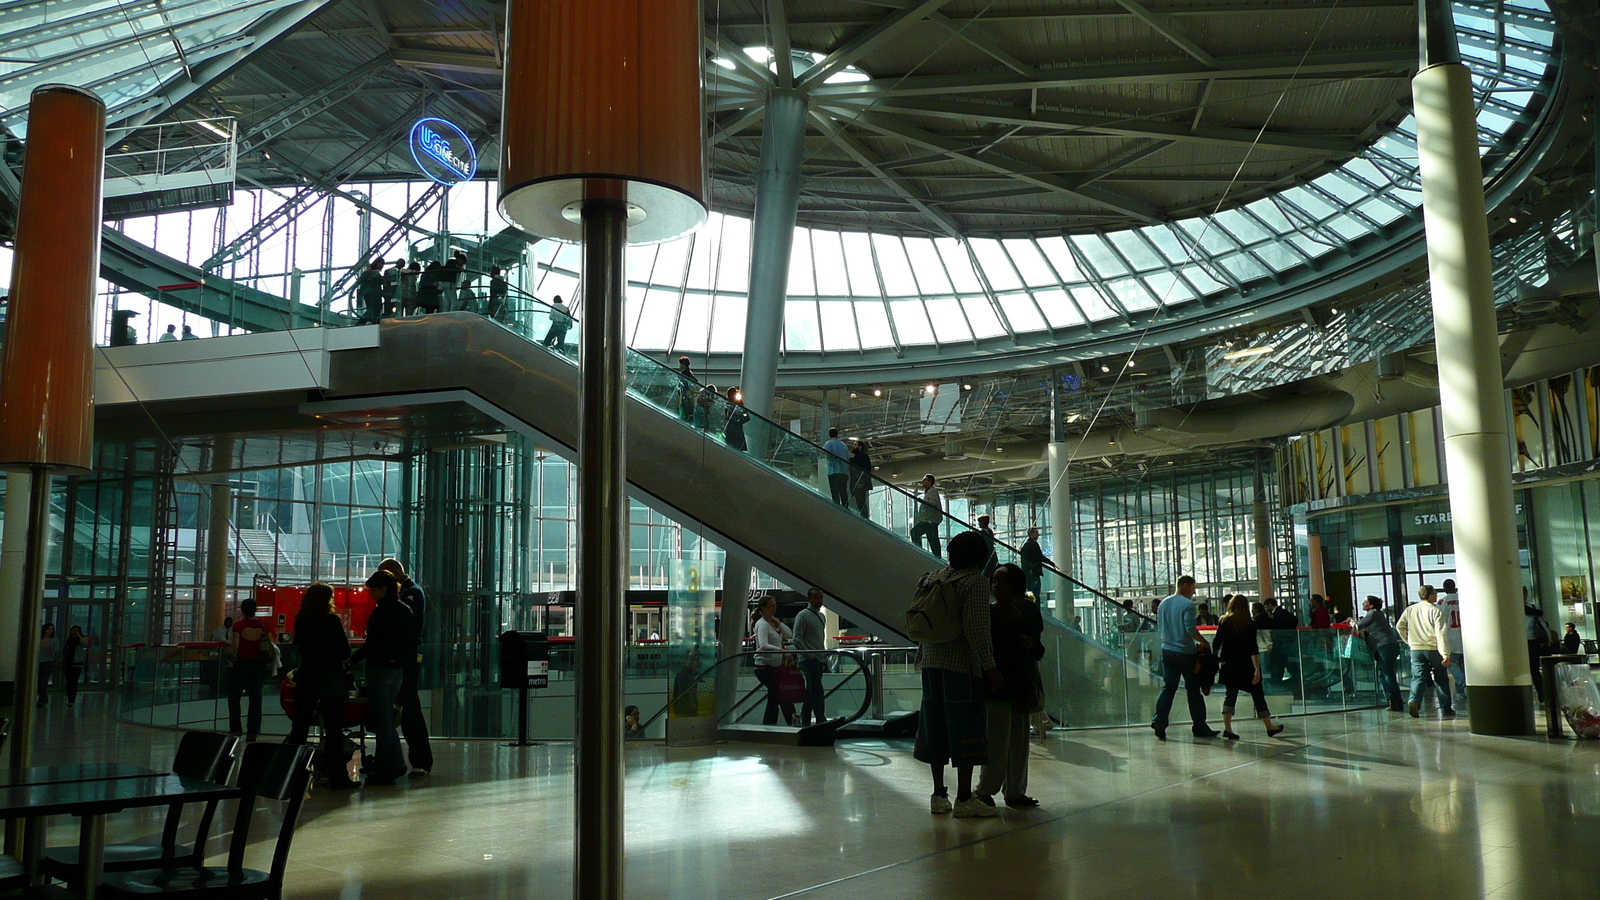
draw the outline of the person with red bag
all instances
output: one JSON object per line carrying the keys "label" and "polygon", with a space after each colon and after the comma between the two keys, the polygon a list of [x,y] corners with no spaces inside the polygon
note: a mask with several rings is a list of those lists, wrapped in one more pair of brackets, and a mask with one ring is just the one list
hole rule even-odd
{"label": "person with red bag", "polygon": [[759,602],[753,629],[755,648],[754,664],[758,681],[767,688],[767,701],[762,724],[773,725],[778,723],[778,716],[781,709],[785,725],[795,725],[795,710],[792,702],[786,702],[780,697],[779,670],[784,664],[784,651],[792,645],[793,635],[791,629],[777,618],[777,598],[766,594]]}

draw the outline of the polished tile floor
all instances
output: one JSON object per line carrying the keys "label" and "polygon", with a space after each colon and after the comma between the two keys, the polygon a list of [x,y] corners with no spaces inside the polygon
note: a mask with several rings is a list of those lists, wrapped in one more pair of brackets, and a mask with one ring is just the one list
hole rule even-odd
{"label": "polished tile floor", "polygon": [[[1373,711],[1292,719],[1284,739],[1268,741],[1250,720],[1238,744],[1191,741],[1184,732],[1159,745],[1147,729],[1060,733],[1033,747],[1031,791],[1043,807],[980,821],[929,816],[927,774],[904,746],[859,741],[830,749],[730,745],[679,751],[648,743],[628,746],[627,889],[628,898],[813,898],[819,900],[926,898],[1318,898],[1593,898],[1600,895],[1600,744],[1474,737],[1464,719],[1449,723]],[[438,742],[435,775],[412,784],[347,793],[316,792],[306,808],[291,857],[287,896],[293,900],[570,897],[572,807],[570,744],[516,750],[485,742]],[[109,723],[93,696],[73,710],[51,708],[38,735],[36,762],[108,760],[162,764],[176,743],[175,732]],[[114,819],[111,839],[149,833],[160,826],[149,816]],[[254,864],[266,865],[271,830],[260,820]],[[61,821],[56,841],[75,839],[71,821]]]}

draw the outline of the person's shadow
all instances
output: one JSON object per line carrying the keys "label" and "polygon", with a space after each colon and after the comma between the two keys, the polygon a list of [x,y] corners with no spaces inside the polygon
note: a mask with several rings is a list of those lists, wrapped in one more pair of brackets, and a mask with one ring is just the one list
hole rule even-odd
{"label": "person's shadow", "polygon": [[1101,748],[1066,740],[1052,739],[1046,742],[1047,751],[1057,760],[1068,764],[1107,772],[1116,773],[1126,771],[1127,758],[1115,755]]}

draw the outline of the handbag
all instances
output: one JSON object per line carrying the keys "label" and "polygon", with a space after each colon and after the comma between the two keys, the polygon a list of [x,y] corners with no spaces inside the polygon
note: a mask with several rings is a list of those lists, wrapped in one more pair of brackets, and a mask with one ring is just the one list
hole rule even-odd
{"label": "handbag", "polygon": [[804,703],[806,698],[806,686],[804,676],[796,665],[787,664],[774,667],[774,691],[776,699],[780,704],[795,704]]}

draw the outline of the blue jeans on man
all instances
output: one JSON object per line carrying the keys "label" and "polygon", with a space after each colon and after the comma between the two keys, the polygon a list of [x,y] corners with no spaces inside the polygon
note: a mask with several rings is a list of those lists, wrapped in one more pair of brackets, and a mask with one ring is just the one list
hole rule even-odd
{"label": "blue jeans on man", "polygon": [[798,664],[806,683],[806,698],[800,711],[800,725],[805,726],[813,723],[820,724],[826,721],[825,704],[822,676],[825,669],[825,663],[823,659],[816,657],[801,658]]}
{"label": "blue jeans on man", "polygon": [[367,670],[368,709],[367,726],[374,734],[376,746],[375,763],[376,775],[368,781],[390,782],[406,774],[408,770],[402,751],[399,735],[395,723],[395,707],[400,694],[404,675],[403,669],[369,666]]}
{"label": "blue jeans on man", "polygon": [[1429,685],[1435,689],[1441,713],[1452,716],[1454,713],[1447,669],[1443,663],[1443,657],[1438,651],[1426,650],[1411,650],[1412,681],[1410,699],[1411,704],[1420,704]]}
{"label": "blue jeans on man", "polygon": [[1198,736],[1208,736],[1214,732],[1206,725],[1207,709],[1202,691],[1195,673],[1197,653],[1180,653],[1163,649],[1162,662],[1164,685],[1156,703],[1155,716],[1151,724],[1159,735],[1164,735],[1181,678],[1184,684],[1194,733]]}

